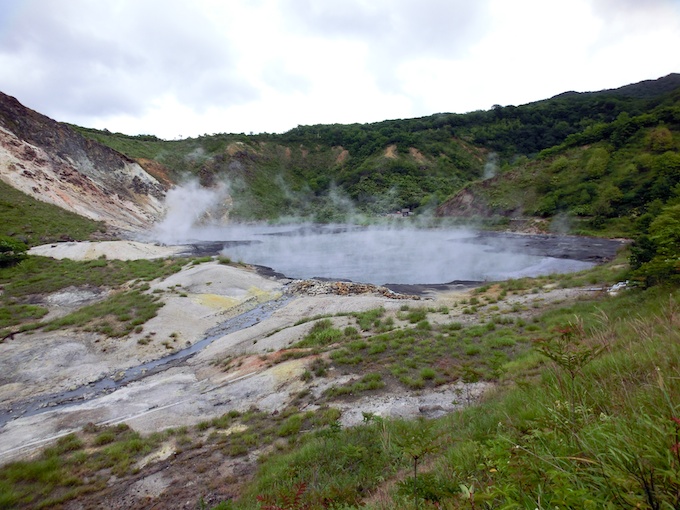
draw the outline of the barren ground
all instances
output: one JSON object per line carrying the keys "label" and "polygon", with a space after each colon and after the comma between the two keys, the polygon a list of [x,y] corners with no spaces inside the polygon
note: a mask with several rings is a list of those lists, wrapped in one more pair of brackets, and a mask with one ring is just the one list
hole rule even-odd
{"label": "barren ground", "polygon": [[[327,377],[304,381],[301,376],[310,362],[309,358],[295,359],[272,365],[266,359],[305,336],[315,321],[298,324],[299,319],[382,308],[394,316],[404,303],[412,307],[449,308],[446,314],[430,314],[427,320],[470,323],[479,319],[454,306],[469,290],[428,291],[421,299],[395,299],[379,293],[348,295],[297,292],[290,295],[286,280],[265,277],[252,270],[210,262],[190,267],[150,286],[166,303],[157,316],[146,324],[143,331],[118,340],[96,334],[67,330],[18,334],[0,346],[0,410],[12,413],[0,430],[0,463],[28,457],[56,439],[92,423],[101,425],[124,423],[143,433],[197,424],[235,410],[244,411],[253,407],[272,413],[285,408],[302,389],[319,396],[326,387],[348,380],[351,376],[330,369]],[[74,501],[72,508],[96,508],[105,497],[108,508],[161,508],[171,500],[177,507],[194,508],[199,496],[209,503],[229,496],[253,470],[258,451],[236,461],[206,447],[185,451],[169,442],[132,477],[119,481],[113,476],[104,492]],[[31,415],[20,415],[20,404],[42,395],[68,391],[107,377],[114,377],[129,368],[200,341],[208,330],[241,313],[279,299],[286,294],[288,298],[270,314],[263,311],[252,326],[220,336],[206,348],[179,364],[129,383],[110,392]],[[343,412],[341,420],[345,426],[361,422],[363,412],[402,417],[437,416],[478,399],[489,387],[488,383],[456,384],[429,390],[407,391],[388,388],[376,395],[332,403]],[[96,258],[104,251],[109,258],[125,258],[167,256],[180,250],[123,241],[109,244],[73,243],[36,248],[32,252],[49,256],[77,258]],[[511,295],[502,303],[505,308],[521,303],[514,315],[531,316],[538,306],[577,299],[589,290],[551,288],[537,295]],[[52,316],[62,314],[106,296],[97,290],[72,288],[44,298]],[[220,483],[206,489],[201,469],[204,464],[219,475]],[[219,361],[241,355],[240,365],[225,372]],[[349,325],[349,316],[332,317],[337,328]]]}

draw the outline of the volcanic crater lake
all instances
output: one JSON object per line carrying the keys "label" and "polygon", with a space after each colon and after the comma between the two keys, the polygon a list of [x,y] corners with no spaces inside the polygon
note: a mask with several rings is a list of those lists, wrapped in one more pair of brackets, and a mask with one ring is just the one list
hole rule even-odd
{"label": "volcanic crater lake", "polygon": [[579,271],[594,266],[594,261],[569,259],[569,254],[560,253],[556,257],[537,254],[546,250],[528,249],[523,253],[523,237],[482,237],[470,230],[443,228],[408,228],[364,227],[346,225],[324,226],[312,225],[296,226],[238,226],[200,231],[198,238],[215,244],[224,243],[221,253],[232,260],[268,267],[290,278],[299,279],[319,278],[343,280],[381,285],[390,284],[437,284],[455,281],[495,281],[513,278]]}

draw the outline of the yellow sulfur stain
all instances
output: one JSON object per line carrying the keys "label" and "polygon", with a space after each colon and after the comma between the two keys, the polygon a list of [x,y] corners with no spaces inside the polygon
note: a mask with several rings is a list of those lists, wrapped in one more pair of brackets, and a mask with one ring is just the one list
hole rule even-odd
{"label": "yellow sulfur stain", "polygon": [[276,365],[269,369],[270,372],[277,381],[289,381],[298,378],[304,372],[306,363],[305,359],[297,359],[284,362]]}
{"label": "yellow sulfur stain", "polygon": [[283,294],[280,292],[274,292],[268,291],[255,287],[249,287],[248,292],[249,296],[255,297],[258,303],[261,303],[273,299],[278,299]]}
{"label": "yellow sulfur stain", "polygon": [[218,432],[225,435],[230,435],[232,434],[246,431],[249,427],[243,424],[239,424],[237,423],[225,430],[220,430],[216,431]]}
{"label": "yellow sulfur stain", "polygon": [[136,468],[141,469],[147,465],[153,462],[157,462],[168,458],[176,453],[175,445],[168,444],[164,444],[158,451],[153,452],[136,463]]}
{"label": "yellow sulfur stain", "polygon": [[223,310],[232,308],[236,306],[242,302],[238,299],[234,298],[215,294],[201,294],[196,296],[198,303],[204,306],[215,309]]}
{"label": "yellow sulfur stain", "polygon": [[85,260],[94,260],[98,258],[99,254],[97,250],[95,245],[88,245],[88,246],[83,256],[84,261]]}

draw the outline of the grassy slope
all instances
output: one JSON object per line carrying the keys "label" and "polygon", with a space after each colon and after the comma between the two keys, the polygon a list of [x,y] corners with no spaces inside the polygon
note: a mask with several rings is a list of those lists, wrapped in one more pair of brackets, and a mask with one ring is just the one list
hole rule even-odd
{"label": "grassy slope", "polygon": [[549,356],[534,350],[505,365],[504,385],[480,405],[430,423],[371,420],[359,430],[336,431],[335,436],[310,435],[292,452],[267,456],[255,481],[235,508],[256,508],[256,494],[282,506],[299,482],[305,483],[301,499],[315,509],[326,497],[340,504],[368,503],[365,508],[413,508],[413,462],[416,458],[421,466],[416,487],[423,508],[471,508],[675,508],[680,494],[680,458],[678,442],[680,431],[680,384],[675,376],[680,360],[678,290],[658,289],[631,292],[618,298],[582,303],[547,313],[538,322],[541,331],[534,332],[536,346]]}
{"label": "grassy slope", "polygon": [[394,139],[382,136],[365,145],[356,144],[344,153],[343,141],[352,144],[346,132],[334,140],[330,137],[279,135],[256,135],[252,136],[219,134],[177,141],[164,141],[81,128],[76,128],[83,134],[124,153],[129,156],[153,159],[168,167],[177,181],[193,175],[206,184],[223,179],[229,181],[234,191],[235,204],[233,214],[241,218],[270,219],[282,216],[304,216],[323,221],[334,220],[348,212],[383,213],[406,207],[430,207],[439,203],[469,180],[480,175],[485,157],[484,150],[452,137],[448,130],[427,129],[408,141],[414,143],[412,151],[407,144],[400,144],[390,157],[385,156]]}
{"label": "grassy slope", "polygon": [[0,227],[0,235],[10,236],[20,240],[31,246],[62,240],[87,240],[95,233],[106,230],[103,224],[89,220],[78,215],[64,210],[56,206],[38,201],[0,181],[0,216],[2,220]]}

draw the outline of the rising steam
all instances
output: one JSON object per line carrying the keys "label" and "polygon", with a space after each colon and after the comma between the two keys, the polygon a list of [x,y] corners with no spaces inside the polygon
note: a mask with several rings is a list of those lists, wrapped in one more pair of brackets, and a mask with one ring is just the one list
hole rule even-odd
{"label": "rising steam", "polygon": [[167,212],[165,217],[160,223],[156,225],[151,235],[155,240],[168,244],[181,243],[196,239],[195,233],[201,226],[218,223],[225,218],[231,202],[228,183],[218,183],[215,187],[207,188],[203,187],[196,181],[189,181],[183,185],[171,189],[166,195],[165,203]]}
{"label": "rising steam", "polygon": [[[421,223],[423,216],[414,218],[382,218],[386,221],[380,225],[356,226],[359,218],[351,201],[335,188],[330,190],[327,207],[341,214],[343,223],[332,225],[322,225],[306,222],[299,218],[275,225],[231,223],[225,215],[232,203],[229,186],[223,183],[210,188],[201,187],[197,181],[191,181],[168,192],[166,198],[167,215],[150,234],[155,240],[168,244],[222,243],[224,255],[234,260],[267,266],[292,278],[320,277],[381,284],[447,283],[456,280],[500,280],[515,277],[573,271],[590,267],[590,263],[529,255],[506,249],[501,243],[492,247],[474,242],[475,232],[459,228],[437,228]],[[496,165],[491,156],[487,165]]]}
{"label": "rising steam", "polygon": [[498,155],[492,151],[488,156],[486,162],[484,166],[483,175],[483,180],[489,179],[495,177],[497,173],[499,168],[498,161]]}

